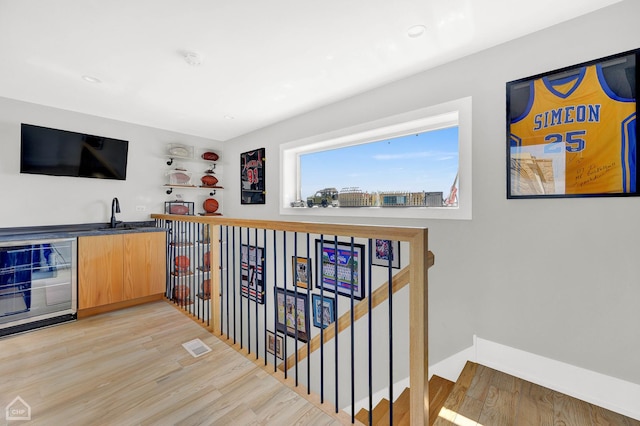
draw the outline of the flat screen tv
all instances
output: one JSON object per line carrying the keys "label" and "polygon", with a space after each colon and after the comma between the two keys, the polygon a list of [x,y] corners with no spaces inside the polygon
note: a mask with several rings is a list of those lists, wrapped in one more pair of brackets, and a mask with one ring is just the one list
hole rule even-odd
{"label": "flat screen tv", "polygon": [[20,173],[109,179],[126,180],[126,175],[128,148],[128,141],[86,134],[21,123],[21,144]]}

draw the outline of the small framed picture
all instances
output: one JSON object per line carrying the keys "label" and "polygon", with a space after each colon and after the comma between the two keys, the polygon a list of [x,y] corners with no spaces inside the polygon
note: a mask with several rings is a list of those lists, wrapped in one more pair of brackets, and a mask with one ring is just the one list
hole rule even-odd
{"label": "small framed picture", "polygon": [[283,359],[284,348],[284,341],[283,337],[272,332],[267,329],[267,353],[274,355],[279,359]]}
{"label": "small framed picture", "polygon": [[263,273],[265,265],[264,248],[251,245],[242,244],[240,249],[241,267],[241,293],[243,297],[246,297],[253,301],[257,301],[257,303],[264,304],[264,282]]}
{"label": "small framed picture", "polygon": [[391,260],[391,267],[398,269],[400,268],[400,242],[391,240],[375,239],[373,244],[375,244],[372,259],[372,265],[387,267],[389,266],[389,260]]}
{"label": "small framed picture", "polygon": [[312,284],[311,262],[308,258],[292,256],[292,272],[295,286],[306,289],[313,289]]}
{"label": "small framed picture", "polygon": [[331,323],[335,322],[335,299],[317,294],[313,294],[312,297],[313,321],[315,327],[321,328],[325,328]]}

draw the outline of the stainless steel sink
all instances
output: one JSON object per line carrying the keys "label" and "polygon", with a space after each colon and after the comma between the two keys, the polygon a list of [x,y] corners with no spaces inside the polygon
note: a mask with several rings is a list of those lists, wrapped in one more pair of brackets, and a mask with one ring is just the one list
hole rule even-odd
{"label": "stainless steel sink", "polygon": [[145,225],[140,225],[136,224],[124,223],[125,224],[121,224],[115,225],[117,226],[113,228],[108,225],[105,227],[98,228],[99,231],[112,231],[133,230],[148,228],[150,228],[153,226]]}

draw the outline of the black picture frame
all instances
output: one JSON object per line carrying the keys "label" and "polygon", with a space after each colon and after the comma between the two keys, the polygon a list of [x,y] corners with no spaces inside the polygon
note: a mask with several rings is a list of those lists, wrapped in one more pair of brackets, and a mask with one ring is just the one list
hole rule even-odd
{"label": "black picture frame", "polygon": [[242,244],[240,248],[241,274],[241,295],[244,297],[261,304],[264,304],[264,273],[265,261],[264,248],[252,245]]}
{"label": "black picture frame", "polygon": [[335,322],[335,299],[327,296],[313,293],[312,296],[313,323],[316,328],[325,328],[332,323]]}
{"label": "black picture frame", "polygon": [[310,333],[309,306],[308,297],[306,292],[296,292],[291,290],[275,287],[276,319],[276,330],[304,342],[309,340]]}
{"label": "black picture frame", "polygon": [[279,359],[283,359],[284,349],[284,339],[281,335],[274,333],[270,330],[266,330],[266,335],[267,339],[266,346],[267,353],[274,355]]}
{"label": "black picture frame", "polygon": [[311,260],[305,257],[296,256],[292,256],[292,274],[294,285],[299,288],[313,290],[312,275],[312,267]]}
{"label": "black picture frame", "polygon": [[[351,297],[352,293],[354,298],[361,301],[365,296],[365,274],[364,270],[365,260],[365,254],[364,245],[355,243],[353,244],[339,241],[325,240],[316,239],[316,269],[318,277],[316,281],[316,287],[348,297]],[[336,259],[338,259],[337,267],[338,279],[335,279],[336,271]]]}
{"label": "black picture frame", "polygon": [[636,116],[638,109],[637,88],[639,70],[637,66],[640,48],[532,76],[506,83],[507,169],[507,199],[536,198],[554,198],[624,196],[637,196]]}
{"label": "black picture frame", "polygon": [[266,200],[265,181],[265,148],[260,148],[255,150],[246,152],[240,154],[241,198],[241,204],[265,204]]}
{"label": "black picture frame", "polygon": [[391,257],[391,267],[395,269],[400,269],[400,241],[392,240],[374,239],[372,244],[374,244],[371,264],[376,266],[387,267],[389,266],[389,257]]}

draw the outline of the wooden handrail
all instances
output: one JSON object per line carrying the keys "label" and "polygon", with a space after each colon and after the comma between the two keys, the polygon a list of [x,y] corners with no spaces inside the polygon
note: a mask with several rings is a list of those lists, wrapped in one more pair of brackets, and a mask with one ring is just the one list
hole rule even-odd
{"label": "wooden handrail", "polygon": [[[324,335],[321,341],[321,334],[314,336],[309,342],[309,351],[305,345],[298,350],[297,360],[299,362],[307,357],[307,355],[314,352],[320,348],[322,342],[327,342],[333,339],[336,334],[336,323],[338,328],[337,333],[338,334],[351,326],[351,312],[347,311],[335,322],[328,325],[323,332]],[[392,289],[394,294],[409,283],[410,264],[396,273],[392,278]],[[387,281],[371,293],[371,308],[373,309],[388,299],[388,288],[389,282]],[[364,316],[369,312],[368,301],[368,297],[358,302],[353,308],[354,322]],[[294,354],[287,358],[286,363],[282,363],[277,367],[284,372],[284,365],[293,366],[297,356]],[[433,253],[429,251],[427,255],[427,264],[430,268],[434,263],[434,257]]]}
{"label": "wooden handrail", "polygon": [[[385,226],[278,221],[247,219],[234,219],[222,216],[206,216],[202,217],[160,214],[152,214],[150,218],[167,221],[199,223],[210,225],[209,232],[210,241],[220,241],[220,226],[227,226],[253,228],[266,230],[349,237],[403,241],[408,243],[410,255],[409,266],[398,272],[392,280],[394,293],[408,284],[410,293],[409,304],[409,336],[410,424],[427,425],[429,417],[428,366],[428,270],[434,263],[434,256],[428,249],[428,230],[423,227],[391,227]],[[330,340],[352,324],[350,311],[322,331],[324,341]],[[211,296],[212,331],[222,332],[222,322],[219,315],[220,309],[220,298]],[[373,292],[371,298],[372,306],[377,306],[388,298],[388,281]],[[210,251],[210,263],[212,270],[220,269],[220,246],[212,243]],[[368,312],[368,300],[364,299],[354,306],[354,316],[357,320]],[[220,294],[220,279],[213,274],[211,285],[211,294]],[[314,351],[320,347],[320,337],[316,336],[309,342]],[[298,361],[307,357],[307,349],[306,345],[298,351]],[[294,361],[288,358],[288,365]]]}
{"label": "wooden handrail", "polygon": [[420,231],[424,228],[408,227],[393,227],[378,225],[353,225],[310,222],[298,222],[227,218],[223,216],[193,216],[158,214],[152,214],[151,218],[156,219],[217,225],[254,228],[270,230],[316,234],[369,238],[384,239],[402,241],[412,241]]}

